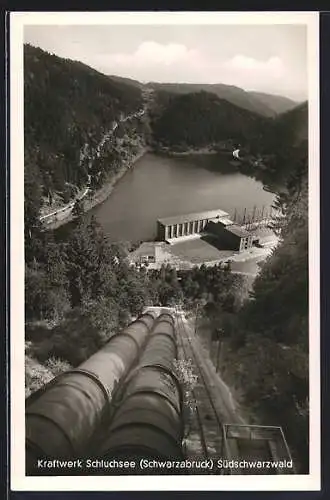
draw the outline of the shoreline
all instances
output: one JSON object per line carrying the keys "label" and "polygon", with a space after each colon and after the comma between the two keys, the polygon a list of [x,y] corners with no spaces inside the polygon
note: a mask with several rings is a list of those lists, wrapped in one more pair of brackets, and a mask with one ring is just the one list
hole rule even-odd
{"label": "shoreline", "polygon": [[155,154],[163,154],[170,157],[184,156],[195,155],[215,155],[219,153],[220,152],[209,148],[190,149],[183,151],[176,151],[164,149],[159,149],[155,148],[154,151]]}
{"label": "shoreline", "polygon": [[214,155],[218,154],[218,152],[213,150],[193,149],[195,150],[189,150],[182,152],[175,152],[177,151],[168,152],[166,153],[170,156],[181,156],[200,155]]}
{"label": "shoreline", "polygon": [[[140,159],[150,150],[145,145],[140,152],[128,163],[123,163],[118,172],[106,181],[103,186],[93,193],[89,198],[88,194],[84,200],[84,212],[86,213],[98,205],[102,204],[112,193],[116,185],[135,164]],[[72,211],[72,207],[68,207],[68,212],[64,210],[63,213],[59,213],[56,217],[56,219],[46,225],[45,224],[46,230],[54,230],[72,221],[73,219],[71,211]]]}
{"label": "shoreline", "polygon": [[136,163],[140,159],[150,150],[146,146],[127,164],[123,164],[115,175],[104,184],[101,188],[94,192],[92,199],[87,198],[84,203],[85,211],[86,213],[96,206],[103,203],[111,194],[117,184],[125,175]]}
{"label": "shoreline", "polygon": [[[128,161],[124,160],[116,173],[108,178],[103,185],[96,191],[87,193],[83,200],[84,204],[84,212],[86,213],[107,200],[111,195],[116,185],[135,164],[140,159],[147,153],[151,153],[157,155],[169,157],[184,157],[196,155],[224,155],[229,156],[228,151],[217,151],[209,149],[207,150],[202,148],[193,150],[188,150],[183,152],[161,151],[149,145],[144,145],[137,154]],[[69,223],[74,220],[72,213],[73,203],[71,202],[66,206],[62,207],[51,222],[46,223],[44,226],[46,230],[54,230]],[[264,190],[274,193],[274,191],[268,188]]]}

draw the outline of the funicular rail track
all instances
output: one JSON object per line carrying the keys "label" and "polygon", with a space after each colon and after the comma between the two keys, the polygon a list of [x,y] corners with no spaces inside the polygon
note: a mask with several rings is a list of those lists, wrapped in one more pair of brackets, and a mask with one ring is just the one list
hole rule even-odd
{"label": "funicular rail track", "polygon": [[192,361],[194,371],[198,378],[198,382],[196,386],[192,391],[196,404],[195,413],[191,429],[191,431],[199,435],[201,451],[197,454],[198,458],[219,459],[222,454],[222,425],[224,422],[223,414],[219,411],[219,398],[221,401],[221,396],[217,390],[215,395],[214,385],[211,375],[206,365],[197,353],[191,334],[185,324],[181,315],[177,313],[176,316],[179,346],[185,359]]}
{"label": "funicular rail track", "polygon": [[[176,315],[178,344],[183,358],[192,360],[194,372],[198,376],[199,382],[192,392],[197,404],[193,430],[199,437],[200,444],[198,458],[213,459],[214,469],[205,473],[222,474],[290,474],[294,473],[295,468],[289,465],[285,467],[283,463],[292,461],[291,454],[281,427],[262,425],[252,425],[245,423],[238,411],[228,388],[217,374],[207,353],[203,351],[198,339],[190,325],[185,321],[184,316],[177,311]],[[248,460],[251,464],[245,469],[240,469],[218,468],[217,463],[219,459],[224,459],[228,462],[232,459]],[[270,461],[278,463],[282,462],[283,469],[279,468],[271,470],[267,468]],[[193,454],[187,449],[187,458],[193,458]],[[260,467],[253,464],[256,460],[260,462]],[[199,470],[193,473],[201,473]]]}
{"label": "funicular rail track", "polygon": [[[200,440],[200,444],[204,455],[207,459],[209,455],[207,441],[204,431],[202,420],[201,408],[197,405],[198,397],[198,389],[197,387],[192,390],[192,394],[194,399],[196,403],[194,410],[194,414],[189,416],[191,420],[193,420],[192,431],[198,432]],[[186,360],[193,359],[193,354],[191,350],[184,341],[183,335],[188,341],[188,335],[185,329],[183,321],[181,316],[177,315],[176,321],[177,321],[178,342],[178,346],[181,350],[183,355]],[[199,369],[197,373],[194,374],[197,375],[199,381],[204,379]]]}

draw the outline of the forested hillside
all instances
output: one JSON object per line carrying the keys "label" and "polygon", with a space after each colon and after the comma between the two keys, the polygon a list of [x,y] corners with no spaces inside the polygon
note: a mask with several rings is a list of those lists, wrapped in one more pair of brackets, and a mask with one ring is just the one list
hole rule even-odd
{"label": "forested hillside", "polygon": [[264,167],[261,171],[261,180],[264,174],[281,181],[283,187],[290,178],[291,174],[296,176],[295,172],[301,172],[305,168],[308,156],[308,107],[306,102],[289,111],[278,116],[275,120],[271,120],[263,132],[262,139],[254,144],[254,152],[259,155],[265,158]]}
{"label": "forested hillside", "polygon": [[253,91],[249,91],[249,96],[253,96],[263,103],[266,106],[271,109],[274,113],[279,114],[287,112],[296,107],[298,103],[286,97],[278,95],[274,95],[261,92]]}
{"label": "forested hillside", "polygon": [[176,95],[165,90],[159,90],[155,92],[153,105],[150,111],[150,121],[153,132],[153,146],[162,150],[183,152],[200,148],[206,148],[216,150],[225,144],[229,152],[235,147],[239,147],[241,157],[244,161],[237,167],[243,172],[258,178],[265,184],[276,185],[284,189],[287,180],[291,172],[295,170],[297,163],[304,163],[307,156],[308,136],[308,107],[306,102],[274,118],[267,118],[238,107],[225,100],[218,99],[215,95],[203,92],[181,95]]}
{"label": "forested hillside", "polygon": [[303,141],[307,141],[308,137],[308,104],[309,103],[305,102],[287,112],[282,114],[276,118],[277,133],[281,133],[281,138],[286,138],[286,142],[291,142],[293,146],[295,146]]}
{"label": "forested hillside", "polygon": [[144,86],[142,83],[137,80],[130,78],[123,77],[116,75],[109,75],[109,78],[112,80],[117,81],[117,82],[126,84],[136,86],[142,89]]}
{"label": "forested hillside", "polygon": [[110,244],[104,235],[101,227],[94,218],[89,219],[86,214],[76,218],[69,236],[57,241],[51,232],[44,232],[41,227],[35,234],[34,253],[26,262],[25,282],[26,348],[26,359],[27,363],[26,382],[27,392],[35,390],[57,373],[69,366],[76,366],[96,351],[114,334],[148,305],[166,305],[173,306],[182,304],[189,309],[206,298],[216,307],[230,311],[237,310],[239,302],[237,294],[242,288],[242,278],[218,267],[191,270],[178,278],[177,272],[169,266],[163,266],[159,271],[147,272],[145,268],[139,269],[130,266],[126,257],[128,249],[122,244]]}
{"label": "forested hillside", "polygon": [[141,108],[141,90],[122,81],[113,80],[81,63],[63,59],[26,44],[24,48],[25,145],[26,157],[26,169],[29,173],[30,162],[38,165],[41,179],[46,188],[50,185],[63,189],[65,181],[78,185],[86,182],[86,172],[80,165],[82,148],[92,142],[98,143],[106,132],[111,128],[112,122],[119,119],[121,113],[128,114]]}
{"label": "forested hillside", "polygon": [[264,265],[260,276],[256,279],[251,298],[244,306],[227,332],[222,373],[227,381],[242,394],[245,403],[266,425],[281,425],[292,450],[296,465],[301,472],[308,472],[309,416],[309,343],[308,288],[308,203],[307,180],[306,176],[290,190],[290,197],[281,203],[285,205],[286,225],[283,231],[283,241]]}
{"label": "forested hillside", "polygon": [[156,91],[164,91],[179,95],[201,92],[202,91],[216,95],[219,99],[223,99],[239,107],[261,115],[262,116],[273,117],[277,114],[275,110],[265,102],[265,99],[259,99],[259,97],[252,92],[246,91],[238,87],[232,85],[218,84],[198,84],[176,83],[156,83],[152,82],[147,85]]}
{"label": "forested hillside", "polygon": [[[138,87],[125,82],[112,79],[79,62],[63,59],[32,46],[24,45],[24,101],[25,167],[26,218],[28,224],[39,215],[40,207],[45,199],[51,204],[57,195],[61,196],[64,203],[71,199],[80,187],[85,186],[91,176],[111,171],[118,158],[118,151],[108,143],[113,124],[122,117],[133,113],[142,108],[142,94]],[[105,152],[99,150],[102,144],[106,145]]]}
{"label": "forested hillside", "polygon": [[307,101],[273,118],[266,118],[237,106],[224,99],[220,99],[213,94],[202,91],[178,96],[166,90],[162,89],[156,91],[151,116],[154,126],[154,139],[165,144],[174,145],[180,144],[190,146],[208,145],[230,138],[237,143],[241,142],[250,149],[256,148],[261,152],[275,153],[279,147],[286,149],[308,139],[308,110]]}
{"label": "forested hillside", "polygon": [[234,141],[247,143],[254,138],[259,136],[268,121],[259,115],[238,107],[227,101],[219,98],[213,94],[202,91],[172,98],[167,94],[162,93],[160,97],[168,102],[164,105],[164,110],[154,122],[153,128],[155,141],[167,146],[177,145],[199,147],[210,145],[228,139],[233,139]]}

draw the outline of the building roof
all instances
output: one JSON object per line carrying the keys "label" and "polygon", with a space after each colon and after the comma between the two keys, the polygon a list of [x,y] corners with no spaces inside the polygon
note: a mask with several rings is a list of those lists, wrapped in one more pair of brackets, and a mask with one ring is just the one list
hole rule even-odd
{"label": "building roof", "polygon": [[227,226],[233,225],[235,223],[232,220],[226,217],[224,217],[218,222],[221,222],[222,225]]}
{"label": "building roof", "polygon": [[151,256],[155,256],[155,249],[156,243],[154,242],[143,242],[141,245],[129,254],[130,259],[134,259],[142,257]]}
{"label": "building roof", "polygon": [[228,216],[228,213],[224,212],[225,211],[218,209],[210,210],[201,212],[172,216],[159,219],[157,221],[164,225],[170,225],[199,220],[216,218],[220,218]]}
{"label": "building roof", "polygon": [[233,224],[229,226],[226,226],[226,230],[240,237],[247,237],[251,234],[249,232],[240,226],[235,224]]}

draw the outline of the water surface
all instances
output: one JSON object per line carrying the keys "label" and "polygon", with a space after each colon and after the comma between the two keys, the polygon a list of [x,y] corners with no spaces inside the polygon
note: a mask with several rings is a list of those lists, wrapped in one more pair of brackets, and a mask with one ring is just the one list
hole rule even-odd
{"label": "water surface", "polygon": [[262,183],[239,172],[230,162],[230,157],[223,155],[198,155],[183,157],[166,157],[148,153],[139,160],[132,169],[128,171],[118,183],[109,198],[102,204],[94,208],[92,212],[103,226],[104,230],[110,241],[126,240],[130,241],[147,240],[156,237],[156,220],[163,217],[218,208],[227,211],[232,217],[235,211],[242,214],[245,208],[252,213],[254,205],[260,209],[270,207],[274,198],[274,194],[263,189]]}

